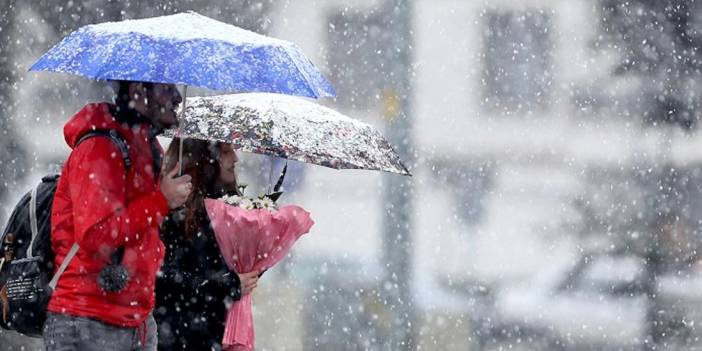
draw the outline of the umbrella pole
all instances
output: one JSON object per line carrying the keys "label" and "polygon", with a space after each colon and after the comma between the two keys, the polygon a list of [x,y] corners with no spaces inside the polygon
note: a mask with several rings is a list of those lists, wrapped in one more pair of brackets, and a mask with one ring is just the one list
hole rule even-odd
{"label": "umbrella pole", "polygon": [[[182,158],[184,138],[183,139],[182,134],[179,139],[179,156],[178,160],[179,168],[178,176],[182,175],[182,171],[183,167],[182,162]],[[184,121],[184,116],[186,107],[187,97],[187,85],[184,85],[183,96],[183,105],[181,113],[181,122]],[[181,131],[179,126],[179,135]]]}

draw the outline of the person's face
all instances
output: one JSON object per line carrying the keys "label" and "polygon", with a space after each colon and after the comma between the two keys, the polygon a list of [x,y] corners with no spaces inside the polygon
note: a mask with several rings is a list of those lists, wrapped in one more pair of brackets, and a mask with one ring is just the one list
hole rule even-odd
{"label": "person's face", "polygon": [[221,143],[219,147],[220,148],[219,163],[220,168],[219,177],[220,182],[228,187],[236,187],[237,183],[237,179],[236,174],[235,167],[238,160],[237,154],[230,144]]}
{"label": "person's face", "polygon": [[150,89],[146,89],[142,84],[136,84],[134,93],[131,95],[135,97],[135,109],[151,120],[152,124],[158,128],[166,129],[178,125],[176,109],[182,101],[182,97],[174,84],[165,84],[155,83]]}

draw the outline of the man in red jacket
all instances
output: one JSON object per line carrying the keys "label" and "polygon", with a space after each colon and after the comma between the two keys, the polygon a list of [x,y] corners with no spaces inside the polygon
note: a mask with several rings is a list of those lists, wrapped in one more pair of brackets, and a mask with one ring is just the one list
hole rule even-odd
{"label": "man in red jacket", "polygon": [[[63,168],[52,207],[52,248],[56,254],[54,266],[58,268],[75,242],[80,247],[59,279],[48,306],[49,315],[44,326],[44,339],[47,350],[156,350],[156,325],[151,314],[154,304],[155,278],[164,256],[165,248],[159,237],[159,225],[169,210],[183,204],[191,192],[190,176],[176,177],[175,172],[160,176],[161,147],[155,136],[164,129],[177,124],[176,108],[183,100],[174,85],[136,82],[120,82],[115,105],[104,103],[89,104],[74,115],[64,126],[64,136],[72,151]],[[123,250],[121,264],[127,272],[126,286],[114,293],[97,282],[99,274],[111,261],[111,257],[120,246]],[[126,142],[131,165],[126,166],[119,148],[109,137],[93,137],[77,143],[86,133],[95,130],[115,130]]]}

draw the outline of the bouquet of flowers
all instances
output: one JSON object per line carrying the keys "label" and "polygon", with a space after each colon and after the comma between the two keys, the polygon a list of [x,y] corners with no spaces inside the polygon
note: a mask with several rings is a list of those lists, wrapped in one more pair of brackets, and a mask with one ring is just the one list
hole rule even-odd
{"label": "bouquet of flowers", "polygon": [[277,210],[277,205],[274,199],[266,195],[255,198],[246,197],[241,195],[226,195],[219,199],[230,205],[237,206],[248,210],[257,209]]}
{"label": "bouquet of flowers", "polygon": [[[218,244],[228,267],[236,272],[245,273],[256,270],[261,272],[271,267],[284,258],[298,238],[309,231],[313,223],[309,213],[299,206],[289,205],[278,207],[274,201],[277,197],[265,196],[251,198],[238,196],[226,196],[220,199],[205,199],[205,206],[213,227]],[[251,295],[246,295],[231,305],[228,312],[222,344],[225,350],[244,351],[254,350],[254,334]]]}

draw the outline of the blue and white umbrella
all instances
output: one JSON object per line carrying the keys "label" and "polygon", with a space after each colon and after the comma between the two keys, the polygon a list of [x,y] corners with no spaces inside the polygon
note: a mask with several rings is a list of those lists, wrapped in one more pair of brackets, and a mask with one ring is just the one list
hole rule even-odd
{"label": "blue and white umbrella", "polygon": [[87,25],[73,32],[40,58],[30,69],[36,71],[53,71],[69,73],[100,80],[125,80],[189,85],[230,92],[269,92],[318,98],[336,96],[332,86],[296,45],[290,42],[265,36],[214,20],[193,12],[143,19]]}

